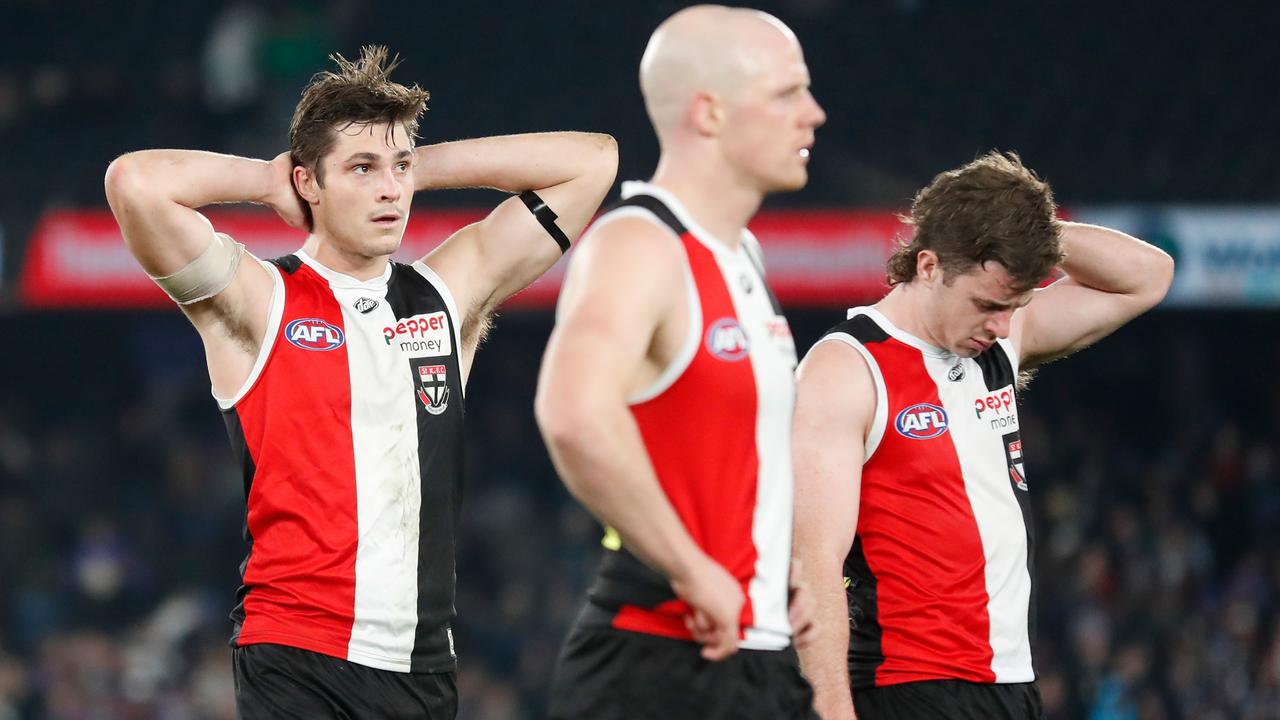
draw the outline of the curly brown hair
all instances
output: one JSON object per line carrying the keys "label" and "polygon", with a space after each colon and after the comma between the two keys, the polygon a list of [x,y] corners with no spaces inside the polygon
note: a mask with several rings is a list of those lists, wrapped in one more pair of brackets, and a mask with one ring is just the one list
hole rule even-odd
{"label": "curly brown hair", "polygon": [[1012,277],[1014,290],[1025,293],[1045,280],[1063,257],[1055,204],[1050,186],[1022,163],[1017,154],[993,151],[958,169],[942,172],[915,196],[910,214],[902,219],[916,229],[910,242],[902,241],[887,263],[887,280],[891,286],[915,279],[918,253],[926,249],[937,253],[945,278],[952,279],[990,260],[999,263]]}
{"label": "curly brown hair", "polygon": [[[402,123],[411,143],[416,135],[420,118],[425,111],[429,93],[417,85],[407,86],[390,81],[389,75],[400,63],[399,55],[388,59],[388,49],[383,46],[367,46],[362,48],[358,59],[352,62],[336,52],[329,57],[337,64],[337,71],[323,71],[314,75],[304,90],[293,116],[289,132],[290,150],[293,164],[307,168],[314,173],[318,184],[323,187],[323,170],[321,161],[336,143],[336,133],[355,124]],[[305,205],[308,225],[312,223],[309,206]]]}

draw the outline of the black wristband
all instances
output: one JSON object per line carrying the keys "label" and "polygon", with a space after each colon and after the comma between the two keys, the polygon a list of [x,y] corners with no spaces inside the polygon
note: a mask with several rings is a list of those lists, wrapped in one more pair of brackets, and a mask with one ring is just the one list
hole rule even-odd
{"label": "black wristband", "polygon": [[533,190],[527,190],[520,193],[519,197],[545,230],[556,242],[564,254],[569,249],[570,241],[560,228],[554,223],[558,216]]}

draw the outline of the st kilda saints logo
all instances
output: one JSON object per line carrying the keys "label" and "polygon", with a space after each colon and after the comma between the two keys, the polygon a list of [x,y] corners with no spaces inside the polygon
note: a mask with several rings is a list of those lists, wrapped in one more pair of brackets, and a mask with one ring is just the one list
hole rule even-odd
{"label": "st kilda saints logo", "polygon": [[1026,477],[1020,433],[1015,431],[1004,435],[1002,439],[1005,447],[1011,482],[1017,489],[1025,492],[1029,490]]}
{"label": "st kilda saints logo", "polygon": [[439,415],[447,409],[449,397],[449,390],[446,379],[447,373],[445,365],[423,365],[418,367],[418,375],[420,383],[417,389],[417,395],[428,413],[432,415]]}

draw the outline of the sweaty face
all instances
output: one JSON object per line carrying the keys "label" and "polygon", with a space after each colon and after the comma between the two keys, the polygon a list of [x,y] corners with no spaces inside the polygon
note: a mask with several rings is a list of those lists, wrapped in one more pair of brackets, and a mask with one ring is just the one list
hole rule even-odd
{"label": "sweaty face", "polygon": [[323,186],[315,188],[320,202],[312,205],[316,232],[345,253],[369,258],[389,255],[398,249],[405,229],[414,190],[413,143],[400,123],[354,124],[336,131],[336,140],[332,148],[321,160],[324,169]]}
{"label": "sweaty face", "polygon": [[764,192],[798,190],[808,182],[807,166],[816,128],[825,123],[826,115],[809,91],[810,76],[800,48],[793,38],[774,33],[770,41],[761,44],[751,62],[750,76],[727,101],[727,119],[721,141],[729,160],[739,171],[747,182]]}
{"label": "sweaty face", "polygon": [[933,283],[929,290],[926,312],[926,325],[932,340],[940,346],[962,357],[976,357],[999,339],[1008,338],[1013,312],[1031,301],[1032,292],[1017,292],[1010,287],[1011,277],[999,263],[987,262],[964,273],[952,277],[949,283],[940,281]]}

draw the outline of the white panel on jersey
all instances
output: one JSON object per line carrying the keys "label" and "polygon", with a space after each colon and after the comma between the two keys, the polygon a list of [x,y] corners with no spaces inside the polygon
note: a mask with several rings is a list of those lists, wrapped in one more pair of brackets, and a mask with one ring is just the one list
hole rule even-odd
{"label": "white panel on jersey", "polygon": [[[993,651],[992,669],[998,683],[1027,682],[1034,680],[1028,624],[1031,580],[1028,570],[1026,531],[1021,509],[1010,479],[1003,436],[1017,429],[1016,403],[1012,402],[1013,386],[987,391],[981,367],[972,359],[961,359],[950,353],[924,353],[922,358],[948,416],[948,427],[965,482],[966,491],[976,522],[984,551],[991,647]],[[980,417],[975,411],[974,402],[1006,391],[1011,401],[1001,407],[1002,418]],[[958,361],[963,363],[964,375],[957,380],[948,380],[948,374]]]}
{"label": "white panel on jersey", "polygon": [[[352,403],[350,411],[354,456],[358,534],[355,567],[354,619],[346,659],[379,669],[409,672],[417,621],[417,594],[421,493],[413,380],[399,347],[388,345],[383,330],[399,323],[385,298],[391,267],[379,278],[363,282],[332,271],[300,252],[298,256],[327,280],[342,311],[349,368]],[[355,308],[362,298],[379,300],[379,304],[365,314]]]}
{"label": "white panel on jersey", "polygon": [[285,289],[279,268],[270,263],[253,258],[265,268],[273,283],[273,288],[267,313],[268,317],[263,340],[250,373],[238,391],[229,398],[221,398],[216,393],[212,394],[221,410],[227,410],[235,406],[253,387],[260,375],[273,348],[278,335],[285,304]]}

